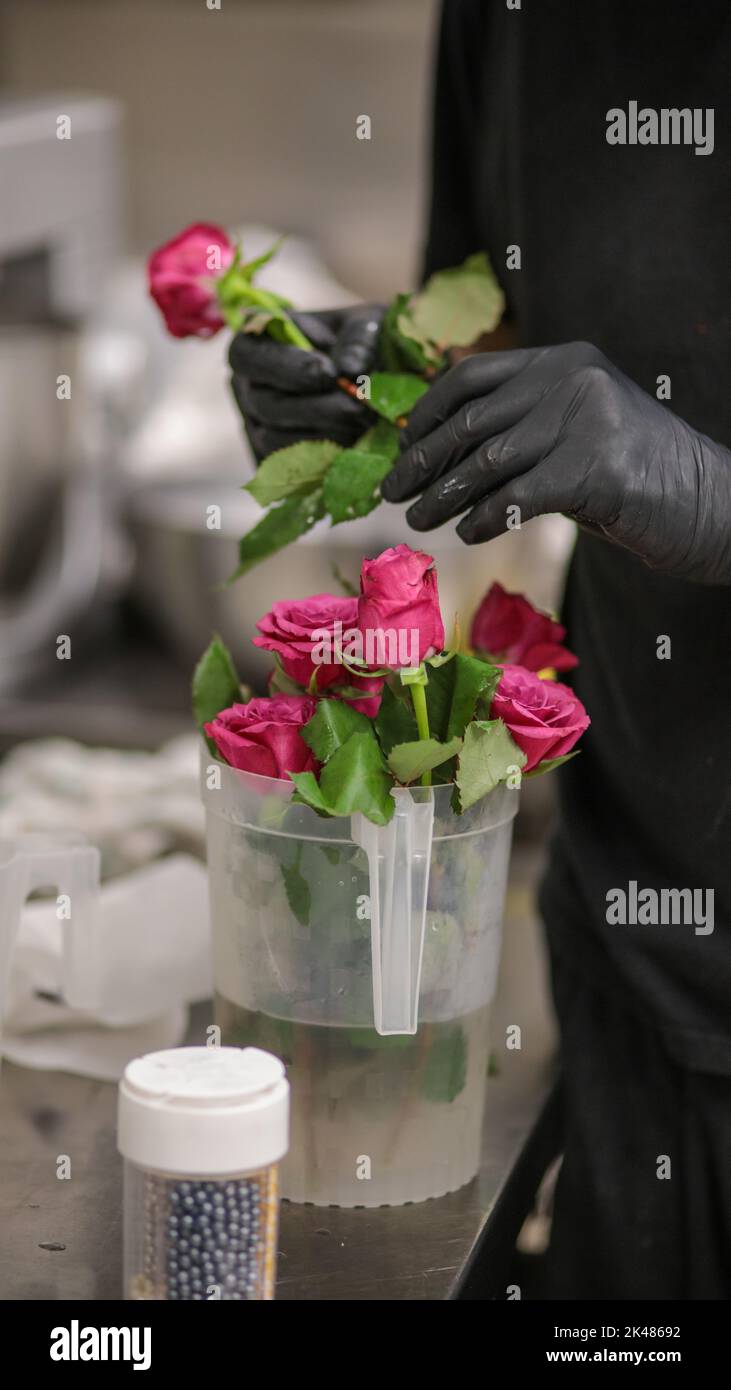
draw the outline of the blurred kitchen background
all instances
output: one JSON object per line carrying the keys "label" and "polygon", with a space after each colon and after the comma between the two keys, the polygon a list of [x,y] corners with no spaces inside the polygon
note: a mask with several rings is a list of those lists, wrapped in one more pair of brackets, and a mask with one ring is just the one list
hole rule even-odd
{"label": "blurred kitchen background", "polygon": [[[207,219],[241,231],[250,256],[281,230],[291,234],[268,279],[303,308],[387,297],[416,283],[427,191],[430,87],[436,3],[423,0],[223,0],[220,10],[194,0],[5,0],[0,18],[0,176],[4,212],[0,240],[0,748],[9,755],[0,774],[0,830],[41,829],[55,819],[109,836],[108,861],[117,869],[197,840],[189,819],[153,810],[148,787],[137,814],[128,808],[121,851],[116,818],[99,810],[123,793],[125,761],[94,748],[152,752],[179,734],[190,736],[174,746],[186,770],[196,761],[188,708],[190,667],[216,627],[232,646],[242,675],[261,688],[267,663],[248,643],[256,620],[276,598],[334,588],[332,565],[354,580],[362,555],[409,537],[399,508],[385,508],[330,535],[321,528],[229,589],[217,587],[234,566],[236,538],[256,519],[257,507],[240,489],[253,467],[228,388],[224,334],[209,342],[171,340],[145,293],[145,257],[189,222]],[[493,578],[551,608],[558,602],[572,528],[549,517],[477,551],[463,548],[449,527],[429,538],[438,562],[444,614],[459,610],[463,623]],[[526,1043],[542,1067],[552,1040],[532,896],[552,816],[551,778],[527,786],[520,819],[505,973],[528,992],[533,1029]],[[355,138],[358,115],[371,115],[372,140]],[[209,505],[221,506],[222,530],[205,529]],[[511,1021],[516,995],[507,984],[499,1012]],[[62,117],[69,117],[71,139],[57,139]],[[144,764],[154,782],[161,764]]]}

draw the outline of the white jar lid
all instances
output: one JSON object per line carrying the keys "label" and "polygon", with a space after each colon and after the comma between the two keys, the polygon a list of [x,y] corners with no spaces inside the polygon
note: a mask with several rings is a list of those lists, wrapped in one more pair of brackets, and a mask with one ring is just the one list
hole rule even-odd
{"label": "white jar lid", "polygon": [[119,1086],[118,1125],[118,1147],[123,1156],[139,1166],[165,1172],[205,1176],[251,1172],[279,1161],[287,1151],[289,1123],[289,1086],[281,1060],[258,1048],[200,1046],[163,1050],[130,1061]]}

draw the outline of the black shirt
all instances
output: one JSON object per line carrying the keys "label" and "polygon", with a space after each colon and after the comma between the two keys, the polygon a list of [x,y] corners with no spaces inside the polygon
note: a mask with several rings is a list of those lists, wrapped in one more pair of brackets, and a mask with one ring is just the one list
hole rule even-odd
{"label": "black shirt", "polygon": [[[711,438],[731,446],[729,270],[729,74],[731,70],[731,11],[726,0],[593,0],[525,0],[521,10],[508,9],[505,0],[445,0],[437,68],[433,190],[425,272],[459,262],[476,248],[488,250],[525,346],[588,339],[653,396],[659,375],[671,377],[670,409]],[[628,552],[580,531],[569,573],[563,617],[581,664],[571,680],[593,719],[580,756],[559,772],[560,827],[540,901],[552,943],[660,1026],[671,1054],[688,1067],[731,1073],[731,589],[703,587],[652,572]],[[714,108],[713,153],[696,155],[693,144],[609,145],[607,113],[635,101],[641,108]],[[714,932],[697,935],[693,924],[616,925],[607,921],[608,893],[621,888],[631,899],[633,881],[638,889],[701,889],[704,912],[713,889]],[[520,246],[521,270],[506,270],[507,247]],[[670,637],[671,659],[658,659],[658,637]]]}

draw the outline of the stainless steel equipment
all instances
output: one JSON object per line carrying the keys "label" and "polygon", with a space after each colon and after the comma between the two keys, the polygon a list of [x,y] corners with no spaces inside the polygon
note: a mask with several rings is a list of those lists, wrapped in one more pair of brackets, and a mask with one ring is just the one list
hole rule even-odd
{"label": "stainless steel equipment", "polygon": [[0,102],[0,180],[3,208],[0,236],[0,687],[10,689],[38,665],[55,661],[57,636],[76,632],[81,616],[89,610],[103,580],[105,515],[103,463],[84,412],[83,383],[77,360],[78,333],[97,301],[109,265],[118,252],[121,220],[120,141],[121,108],[107,98],[58,95]]}

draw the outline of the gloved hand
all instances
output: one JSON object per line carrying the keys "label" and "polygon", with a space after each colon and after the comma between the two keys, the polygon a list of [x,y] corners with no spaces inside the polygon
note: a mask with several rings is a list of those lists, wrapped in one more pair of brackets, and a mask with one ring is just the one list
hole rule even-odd
{"label": "gloved hand", "polygon": [[310,352],[278,342],[265,335],[238,333],[232,340],[228,358],[233,372],[232,386],[257,462],[275,449],[306,439],[325,438],[350,446],[374,419],[363,403],[354,399],[335,384],[338,375],[353,379],[370,370],[374,363],[384,308],[373,305],[357,305],[349,308],[311,313],[291,313],[291,317],[317,350]]}
{"label": "gloved hand", "polygon": [[706,584],[731,584],[731,452],[700,434],[628,379],[596,349],[582,342],[559,346],[475,355],[447,372],[414,407],[402,437],[404,453],[382,485],[383,496],[393,502],[423,494],[406,515],[415,530],[427,531],[470,508],[457,530],[467,545],[490,540],[508,529],[510,506],[519,506],[521,522],[544,513],[563,512],[588,529],[632,551],[651,567]]}

